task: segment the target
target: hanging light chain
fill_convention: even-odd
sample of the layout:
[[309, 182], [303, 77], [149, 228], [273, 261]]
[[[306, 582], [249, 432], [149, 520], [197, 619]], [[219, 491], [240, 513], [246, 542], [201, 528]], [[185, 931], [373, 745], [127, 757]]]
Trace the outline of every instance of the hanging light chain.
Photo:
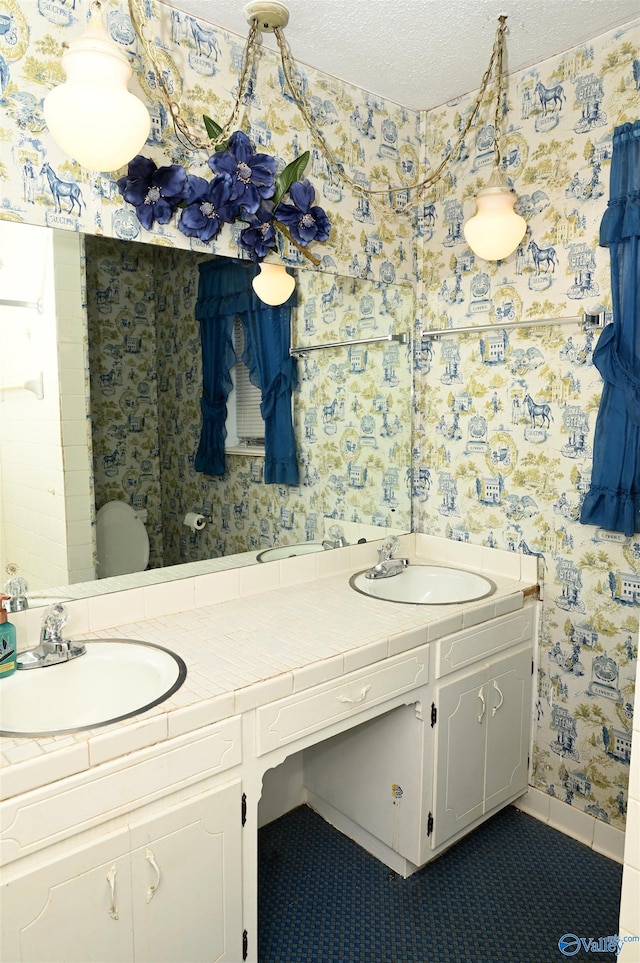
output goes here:
[[304, 93], [304, 86], [282, 29], [276, 26], [273, 31], [280, 51], [283, 73], [289, 91], [312, 136], [319, 151], [324, 157], [330, 168], [335, 170], [342, 181], [350, 186], [354, 193], [373, 200], [377, 197], [404, 192], [416, 192], [416, 197], [405, 205], [399, 213], [405, 213], [425, 191], [434, 186], [450, 163], [458, 157], [464, 141], [478, 114], [495, 67], [497, 75], [496, 106], [496, 148], [499, 155], [499, 134], [498, 121], [502, 89], [502, 70], [506, 16], [501, 16], [490, 60], [482, 79], [478, 93], [466, 122], [454, 145], [435, 169], [421, 181], [396, 187], [390, 186], [384, 189], [372, 190], [357, 182], [346, 173], [344, 165], [336, 156], [311, 118], [311, 109]]
[[[507, 16], [501, 15], [490, 59], [469, 115], [453, 146], [434, 170], [424, 178], [413, 183], [376, 189], [367, 188], [349, 175], [313, 120], [311, 107], [305, 93], [305, 86], [281, 27], [276, 26], [273, 30], [280, 53], [284, 80], [294, 102], [306, 125], [318, 150], [325, 160], [330, 170], [358, 196], [369, 199], [379, 209], [384, 209], [379, 199], [406, 192], [415, 195], [397, 213], [405, 213], [413, 207], [426, 191], [435, 186], [447, 168], [459, 155], [464, 142], [479, 113], [492, 76], [496, 74], [496, 97], [494, 117], [494, 142], [497, 167], [501, 161], [500, 118], [504, 88], [503, 83], [504, 38]], [[178, 140], [182, 145], [192, 149], [215, 150], [226, 141], [237, 126], [248, 83], [251, 68], [258, 57], [258, 45], [256, 39], [259, 32], [259, 21], [255, 18], [251, 20], [244, 50], [236, 97], [230, 116], [216, 137], [203, 139], [192, 131], [182, 115], [179, 103], [172, 98], [167, 88], [156, 52], [156, 46], [143, 6], [143, 0], [128, 0], [132, 24], [155, 74], [159, 89], [166, 103]], [[100, 0], [94, 0], [95, 6], [100, 6]]]
[[214, 150], [227, 140], [237, 125], [246, 90], [251, 67], [257, 55], [256, 37], [258, 32], [258, 27], [255, 21], [251, 23], [244, 50], [242, 68], [238, 84], [236, 99], [229, 117], [217, 137], [204, 139], [195, 134], [182, 116], [179, 103], [171, 97], [162, 74], [162, 69], [158, 60], [154, 38], [149, 29], [149, 22], [144, 11], [142, 0], [129, 0], [129, 12], [134, 29], [153, 68], [160, 91], [165, 100], [178, 140], [185, 146], [196, 149]]
[[499, 19], [498, 35], [503, 41], [497, 45], [496, 60], [496, 91], [494, 121], [494, 125], [495, 167], [499, 167], [501, 162], [501, 118], [502, 104], [504, 92], [503, 61], [504, 45], [503, 38], [506, 27], [506, 16], [502, 15]]

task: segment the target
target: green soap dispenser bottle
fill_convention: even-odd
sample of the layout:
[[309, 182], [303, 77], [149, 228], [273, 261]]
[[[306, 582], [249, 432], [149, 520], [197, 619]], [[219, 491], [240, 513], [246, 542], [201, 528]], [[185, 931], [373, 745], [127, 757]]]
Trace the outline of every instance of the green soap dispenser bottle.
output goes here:
[[0, 679], [10, 675], [16, 670], [16, 630], [14, 625], [7, 620], [7, 611], [5, 607], [5, 602], [11, 597], [0, 593]]

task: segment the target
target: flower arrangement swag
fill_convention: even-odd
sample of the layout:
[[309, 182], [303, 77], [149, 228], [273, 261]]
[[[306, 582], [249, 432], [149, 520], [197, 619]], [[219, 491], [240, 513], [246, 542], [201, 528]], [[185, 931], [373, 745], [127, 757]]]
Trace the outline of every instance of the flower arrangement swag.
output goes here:
[[[270, 155], [257, 152], [246, 134], [236, 130], [226, 142], [219, 144], [207, 162], [214, 175], [211, 180], [188, 173], [181, 165], [174, 164], [158, 168], [154, 161], [139, 154], [128, 164], [128, 174], [116, 181], [123, 199], [134, 206], [139, 222], [149, 231], [154, 223], [167, 224], [179, 208], [178, 228], [184, 235], [208, 242], [218, 235], [224, 224], [240, 220], [247, 225], [239, 234], [239, 244], [256, 263], [262, 261], [270, 251], [277, 249], [277, 229], [316, 265], [320, 262], [305, 248], [313, 241], [323, 242], [329, 237], [330, 223], [325, 211], [314, 203], [315, 190], [308, 180], [302, 178], [309, 159], [308, 150], [290, 163], [278, 175], [276, 159]], [[223, 131], [212, 119], [204, 116], [208, 135], [215, 141]]]

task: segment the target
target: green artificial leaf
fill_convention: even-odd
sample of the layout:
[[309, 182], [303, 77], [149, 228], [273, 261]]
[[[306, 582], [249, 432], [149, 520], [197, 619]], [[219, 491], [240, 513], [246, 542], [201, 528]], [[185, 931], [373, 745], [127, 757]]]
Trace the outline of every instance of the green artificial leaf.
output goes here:
[[308, 163], [310, 155], [309, 150], [305, 152], [287, 165], [277, 177], [275, 183], [276, 188], [273, 198], [274, 208], [278, 205], [293, 183], [300, 180]]
[[[213, 142], [219, 137], [222, 132], [223, 128], [212, 119], [206, 115], [203, 115], [203, 119], [208, 136]], [[226, 149], [228, 145], [228, 141], [224, 141], [215, 146], [215, 151], [221, 151]]]

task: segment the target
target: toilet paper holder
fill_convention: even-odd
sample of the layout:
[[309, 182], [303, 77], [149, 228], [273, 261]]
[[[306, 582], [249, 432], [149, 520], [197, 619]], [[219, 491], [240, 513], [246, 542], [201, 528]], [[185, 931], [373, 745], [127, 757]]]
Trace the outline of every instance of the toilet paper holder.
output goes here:
[[187, 512], [183, 520], [183, 524], [195, 532], [203, 530], [207, 522], [211, 523], [213, 517], [195, 512]]

